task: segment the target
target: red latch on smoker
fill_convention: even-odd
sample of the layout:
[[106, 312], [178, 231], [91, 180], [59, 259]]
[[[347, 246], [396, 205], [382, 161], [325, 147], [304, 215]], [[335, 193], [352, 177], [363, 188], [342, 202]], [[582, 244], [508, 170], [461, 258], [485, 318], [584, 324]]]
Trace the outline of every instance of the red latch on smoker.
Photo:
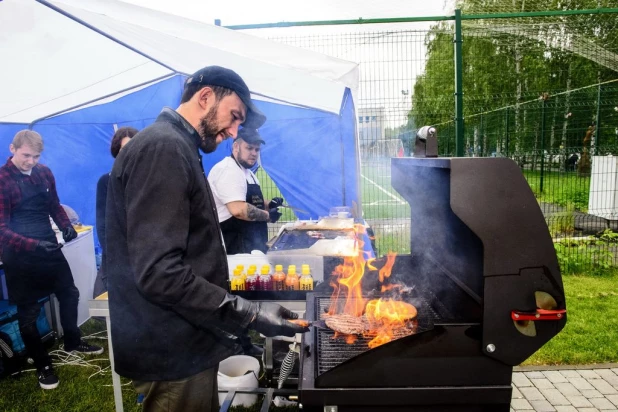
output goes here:
[[563, 318], [566, 313], [566, 309], [558, 310], [551, 310], [537, 309], [535, 313], [514, 311], [511, 312], [511, 318], [516, 321], [526, 321], [549, 320], [559, 320]]

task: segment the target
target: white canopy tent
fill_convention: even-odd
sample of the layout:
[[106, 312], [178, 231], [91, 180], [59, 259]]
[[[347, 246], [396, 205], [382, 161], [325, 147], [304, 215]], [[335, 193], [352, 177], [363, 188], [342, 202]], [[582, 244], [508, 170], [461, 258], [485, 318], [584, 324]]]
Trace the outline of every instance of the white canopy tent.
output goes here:
[[[256, 103], [269, 119], [260, 131], [267, 143], [262, 151], [262, 165], [290, 203], [308, 211], [311, 218], [327, 214], [329, 206], [359, 204], [358, 173], [359, 164], [353, 97], [358, 87], [358, 64], [219, 27], [111, 0], [0, 0], [0, 147], [7, 147], [16, 130], [29, 127], [43, 134], [46, 147], [42, 159], [56, 175], [61, 201], [75, 209], [85, 224], [94, 224], [95, 187], [98, 177], [110, 169], [113, 160], [109, 154], [109, 141], [116, 126], [132, 126], [140, 129], [151, 123], [164, 105], [175, 107], [179, 101], [184, 78], [202, 67], [215, 64], [233, 69], [245, 79]], [[215, 154], [207, 156], [206, 169], [229, 153], [229, 145], [223, 144]]]
[[[189, 75], [205, 65], [218, 64], [233, 69], [243, 77], [255, 95], [335, 113], [339, 112], [344, 88], [349, 87], [354, 94], [358, 86], [358, 68], [357, 64], [219, 27], [139, 7], [113, 0], [65, 0], [59, 1], [5, 0], [0, 3], [0, 52], [3, 62], [0, 80], [0, 122], [25, 123], [152, 81], [177, 73]], [[28, 93], [25, 84], [37, 84], [36, 92]]]

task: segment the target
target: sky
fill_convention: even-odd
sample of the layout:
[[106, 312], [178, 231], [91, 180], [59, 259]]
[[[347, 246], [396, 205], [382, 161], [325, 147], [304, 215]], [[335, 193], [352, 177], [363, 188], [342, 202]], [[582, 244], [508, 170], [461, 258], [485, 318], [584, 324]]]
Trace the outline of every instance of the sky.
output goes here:
[[[355, 96], [357, 109], [363, 109], [363, 113], [368, 115], [385, 113], [383, 127], [396, 127], [406, 123], [411, 104], [414, 79], [424, 71], [426, 49], [423, 43], [424, 31], [429, 30], [431, 22], [396, 24], [323, 26], [246, 30], [245, 33], [261, 37], [276, 38], [280, 41], [315, 35], [327, 36], [313, 42], [330, 44], [337, 51], [335, 57], [360, 62], [360, 97]], [[453, 15], [454, 0], [316, 0], [302, 2], [294, 0], [236, 0], [232, 1], [164, 0], [120, 0], [128, 3], [212, 24], [219, 18], [222, 26], [285, 22], [339, 20], [379, 18], [440, 16]], [[393, 42], [401, 41], [398, 35], [362, 35], [377, 30], [396, 31], [400, 29], [421, 31], [416, 38], [393, 48]], [[353, 40], [348, 36], [337, 36], [337, 34], [362, 33]], [[342, 42], [351, 41], [356, 44], [344, 46], [342, 53], [338, 38]], [[320, 52], [331, 54], [321, 49], [313, 49]]]
[[124, 0], [125, 2], [209, 23], [213, 23], [215, 19], [220, 19], [223, 25], [231, 25], [288, 21], [335, 20], [365, 18], [409, 17], [420, 16], [440, 16], [445, 14], [445, 2], [451, 4], [452, 0], [315, 0], [309, 2], [293, 0], [264, 0], [260, 1], [250, 0], [217, 1], [181, 0]]

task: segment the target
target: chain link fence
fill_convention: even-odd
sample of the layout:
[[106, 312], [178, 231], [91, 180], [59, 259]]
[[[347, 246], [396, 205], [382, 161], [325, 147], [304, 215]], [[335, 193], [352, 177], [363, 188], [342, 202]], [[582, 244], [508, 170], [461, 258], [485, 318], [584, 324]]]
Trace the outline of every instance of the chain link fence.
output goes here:
[[[450, 20], [401, 23], [252, 30], [252, 34], [360, 63], [360, 92], [355, 96], [361, 157], [362, 206], [364, 217], [374, 230], [378, 254], [410, 252], [409, 206], [390, 185], [390, 158], [410, 155], [416, 131], [425, 124], [437, 127], [440, 156], [454, 156], [458, 144], [463, 144], [464, 156], [487, 157], [509, 157], [518, 164], [538, 200], [556, 245], [563, 271], [602, 271], [618, 263], [617, 237], [611, 229], [618, 231], [618, 36], [616, 10], [588, 15], [555, 14], [537, 17], [487, 16], [463, 21], [462, 67], [455, 68], [454, 48], [455, 24]], [[462, 70], [465, 127], [459, 137], [455, 122], [455, 70]], [[479, 12], [473, 6], [463, 12]], [[265, 191], [275, 194], [277, 190], [273, 187]]]

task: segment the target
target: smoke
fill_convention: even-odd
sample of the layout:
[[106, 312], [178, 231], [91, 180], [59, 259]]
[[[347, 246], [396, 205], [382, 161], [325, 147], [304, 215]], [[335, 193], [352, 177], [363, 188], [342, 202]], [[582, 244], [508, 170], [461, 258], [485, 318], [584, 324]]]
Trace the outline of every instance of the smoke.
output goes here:
[[418, 287], [419, 291], [430, 291], [440, 303], [454, 315], [464, 314], [482, 298], [483, 278], [483, 252], [481, 240], [453, 213], [450, 204], [451, 178], [450, 159], [405, 159], [393, 159], [392, 168], [392, 185], [410, 205], [410, 213], [411, 257], [400, 256], [401, 264], [397, 266], [398, 279], [406, 285]]

